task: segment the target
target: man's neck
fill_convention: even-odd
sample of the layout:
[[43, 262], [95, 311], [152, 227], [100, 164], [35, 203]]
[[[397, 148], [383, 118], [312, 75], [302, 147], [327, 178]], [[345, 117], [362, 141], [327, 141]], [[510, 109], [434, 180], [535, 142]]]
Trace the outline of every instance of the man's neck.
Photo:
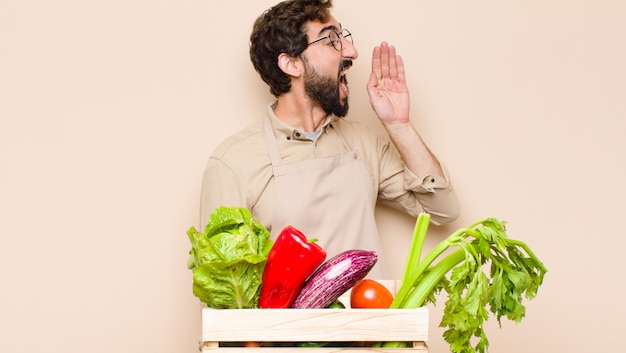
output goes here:
[[298, 97], [294, 94], [290, 92], [284, 94], [279, 97], [277, 103], [274, 107], [274, 112], [277, 118], [289, 126], [304, 132], [314, 132], [319, 130], [326, 121], [328, 114], [318, 105], [312, 104], [310, 100], [303, 95]]

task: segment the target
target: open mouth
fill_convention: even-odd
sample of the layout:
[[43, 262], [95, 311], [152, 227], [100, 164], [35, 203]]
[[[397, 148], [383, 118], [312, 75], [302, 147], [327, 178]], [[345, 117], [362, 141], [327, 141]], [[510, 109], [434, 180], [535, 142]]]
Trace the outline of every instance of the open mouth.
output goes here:
[[343, 60], [341, 63], [340, 67], [339, 76], [339, 84], [341, 92], [341, 94], [345, 97], [347, 97], [349, 93], [347, 76], [346, 75], [352, 65], [352, 61], [350, 60]]
[[339, 79], [340, 86], [344, 94], [347, 96], [349, 92], [348, 86], [348, 83], [346, 75], [348, 70], [347, 71], [347, 68], [340, 72]]

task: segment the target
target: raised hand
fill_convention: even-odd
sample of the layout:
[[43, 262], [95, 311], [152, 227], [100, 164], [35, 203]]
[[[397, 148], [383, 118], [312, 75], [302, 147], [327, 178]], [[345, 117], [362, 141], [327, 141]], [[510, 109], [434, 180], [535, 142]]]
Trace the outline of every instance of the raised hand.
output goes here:
[[386, 42], [382, 42], [380, 46], [376, 46], [373, 51], [372, 60], [372, 71], [367, 86], [371, 106], [383, 124], [400, 125], [409, 123], [409, 116], [410, 102], [408, 89], [406, 83], [404, 64], [402, 58], [396, 54], [396, 48], [391, 46]]
[[402, 58], [397, 55], [394, 47], [383, 41], [380, 46], [374, 47], [372, 59], [372, 71], [367, 87], [371, 105], [401, 156], [406, 166], [416, 175], [420, 177], [436, 175], [443, 176], [443, 172], [437, 159], [430, 151], [410, 122], [409, 118], [410, 102], [408, 89], [406, 84], [404, 64]]

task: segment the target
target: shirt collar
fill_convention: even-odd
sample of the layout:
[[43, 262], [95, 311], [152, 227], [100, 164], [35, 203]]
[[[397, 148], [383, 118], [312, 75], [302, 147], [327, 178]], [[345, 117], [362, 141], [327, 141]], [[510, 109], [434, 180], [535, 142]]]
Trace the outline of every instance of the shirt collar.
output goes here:
[[[274, 112], [273, 108], [276, 103], [273, 103], [268, 106], [268, 115], [269, 115], [272, 127], [277, 138], [281, 139], [285, 139], [292, 140], [290, 139], [301, 140], [309, 140], [305, 136], [303, 131], [299, 130], [287, 125], [279, 119], [277, 117]], [[327, 131], [328, 127], [332, 127], [332, 123], [335, 119], [333, 115], [329, 114], [321, 128], [323, 134]]]

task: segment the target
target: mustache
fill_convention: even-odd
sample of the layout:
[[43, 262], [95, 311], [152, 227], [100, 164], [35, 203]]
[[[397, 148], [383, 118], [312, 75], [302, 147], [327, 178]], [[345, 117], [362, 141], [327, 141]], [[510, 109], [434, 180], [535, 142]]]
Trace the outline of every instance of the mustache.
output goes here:
[[351, 67], [353, 63], [352, 60], [343, 60], [340, 65], [339, 72], [343, 71], [343, 70]]

